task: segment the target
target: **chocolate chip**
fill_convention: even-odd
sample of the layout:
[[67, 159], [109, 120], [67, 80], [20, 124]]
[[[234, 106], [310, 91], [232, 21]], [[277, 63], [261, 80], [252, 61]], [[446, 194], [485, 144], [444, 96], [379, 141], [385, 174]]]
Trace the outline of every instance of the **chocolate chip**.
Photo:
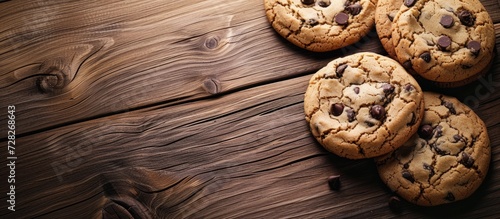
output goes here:
[[425, 52], [423, 53], [419, 56], [419, 57], [425, 61], [425, 62], [429, 63], [431, 60], [431, 56], [430, 52]]
[[353, 89], [356, 94], [359, 94], [360, 90], [360, 88], [358, 87], [354, 87]]
[[375, 124], [369, 121], [365, 121], [365, 124], [369, 127], [373, 127]]
[[454, 22], [454, 20], [452, 16], [448, 15], [443, 15], [440, 20], [440, 23], [443, 27], [448, 28], [452, 27]]
[[429, 171], [429, 175], [431, 176], [435, 174], [433, 167], [425, 163], [423, 164], [423, 168]]
[[466, 26], [473, 26], [475, 22], [475, 18], [474, 17], [470, 11], [465, 9], [461, 9], [463, 10], [458, 11], [457, 15], [462, 24]]
[[409, 164], [407, 163], [406, 162], [403, 166], [404, 169], [408, 169], [409, 168]]
[[441, 137], [442, 135], [442, 127], [438, 125], [434, 130], [436, 138]]
[[319, 23], [316, 19], [312, 18], [310, 19], [309, 19], [307, 23], [311, 25], [312, 26], [314, 26], [318, 24]]
[[310, 5], [315, 3], [315, 0], [301, 0], [302, 3], [306, 5]]
[[340, 103], [336, 103], [332, 105], [331, 106], [331, 111], [332, 115], [337, 116], [341, 115], [343, 111], [344, 107], [344, 105]]
[[339, 76], [339, 78], [342, 77], [345, 70], [348, 66], [347, 64], [343, 64], [339, 66], [338, 66], [336, 70], [336, 74], [338, 78]]
[[350, 5], [345, 8], [347, 12], [348, 12], [352, 15], [358, 15], [362, 9], [362, 7], [359, 3], [355, 3], [355, 4]]
[[392, 23], [394, 19], [394, 15], [388, 14], [387, 15], [388, 18]]
[[382, 120], [385, 116], [386, 112], [384, 107], [380, 105], [375, 105], [370, 108], [370, 115], [374, 118], [380, 120]]
[[390, 94], [394, 92], [395, 88], [393, 85], [387, 83], [387, 84], [382, 85], [383, 92], [386, 94]]
[[330, 4], [329, 0], [328, 2], [324, 1], [320, 1], [319, 3], [318, 1], [318, 5], [322, 7], [328, 7]]
[[467, 43], [467, 47], [471, 52], [471, 53], [477, 56], [479, 54], [481, 47], [481, 46], [480, 42], [473, 40], [474, 41], [470, 41]]
[[340, 25], [346, 25], [348, 23], [349, 15], [343, 12], [338, 13], [335, 17], [335, 22]]
[[400, 198], [396, 196], [392, 196], [392, 198], [391, 196], [388, 202], [389, 207], [392, 211], [396, 211], [397, 212], [401, 211], [401, 202]]
[[449, 109], [449, 110], [452, 114], [456, 114], [456, 110], [455, 109], [453, 103], [446, 101], [444, 101], [443, 104], [445, 107]]
[[331, 190], [339, 190], [340, 188], [340, 175], [333, 175], [335, 176], [330, 176], [328, 179], [328, 183]]
[[460, 68], [465, 69], [469, 69], [473, 67], [472, 65], [467, 65], [465, 64], [460, 66], [462, 67]]
[[439, 48], [442, 50], [446, 50], [451, 44], [451, 39], [447, 36], [444, 35], [439, 38], [437, 43]]
[[409, 92], [413, 90], [414, 90], [414, 86], [410, 84], [406, 84], [404, 88], [405, 90], [405, 91]]
[[448, 192], [446, 197], [444, 198], [447, 200], [451, 202], [455, 200], [455, 199], [454, 195], [450, 192]]
[[462, 138], [460, 135], [456, 134], [453, 136], [453, 137], [455, 141], [456, 142], [458, 142], [463, 139]]
[[413, 6], [416, 2], [416, 0], [404, 0], [404, 5], [408, 7], [409, 7]]
[[467, 153], [466, 152], [462, 152], [462, 157], [460, 161], [460, 163], [464, 165], [465, 167], [470, 168], [472, 167], [474, 163], [474, 159]]
[[432, 137], [433, 129], [431, 125], [425, 124], [427, 125], [424, 125], [420, 126], [419, 131], [418, 129], [418, 134], [420, 138], [426, 139], [430, 139]]
[[405, 69], [407, 70], [411, 70], [412, 69], [412, 65], [411, 60], [408, 60], [406, 61], [402, 64]]
[[447, 152], [441, 149], [434, 143], [429, 145], [431, 146], [430, 147], [433, 149], [434, 149], [435, 152], [440, 155], [443, 156], [448, 154]]
[[402, 173], [403, 178], [404, 178], [411, 182], [412, 183], [414, 183], [415, 179], [414, 181], [414, 178], [411, 173], [407, 170], [403, 170]]
[[346, 111], [348, 119], [349, 122], [353, 122], [355, 118], [355, 114], [353, 109], [346, 109]]
[[406, 124], [409, 126], [413, 126], [416, 122], [416, 118], [415, 113], [412, 112], [412, 116], [410, 122]]

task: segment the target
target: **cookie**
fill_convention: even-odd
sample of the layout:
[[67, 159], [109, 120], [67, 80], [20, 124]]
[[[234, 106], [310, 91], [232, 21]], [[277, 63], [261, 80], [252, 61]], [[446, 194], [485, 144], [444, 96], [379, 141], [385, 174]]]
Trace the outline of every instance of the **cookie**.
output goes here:
[[391, 58], [396, 58], [396, 55], [392, 41], [392, 25], [394, 18], [399, 10], [404, 1], [401, 0], [378, 0], [377, 2], [375, 14], [375, 23], [376, 31], [383, 47]]
[[392, 27], [392, 40], [398, 61], [404, 65], [411, 68], [422, 77], [429, 80], [439, 82], [457, 82], [472, 78], [486, 69], [492, 58], [494, 47], [495, 35], [492, 21], [489, 15], [479, 0], [406, 0], [396, 15]]
[[376, 0], [264, 0], [264, 3], [267, 17], [272, 26], [280, 35], [299, 47], [312, 51], [319, 52], [325, 52], [341, 48], [357, 42], [368, 33], [374, 24], [374, 16]]
[[464, 199], [471, 195], [481, 184], [487, 173], [490, 160], [491, 152], [487, 130], [482, 120], [468, 107], [454, 98], [434, 93], [424, 92], [425, 106], [424, 116], [418, 131], [411, 139], [398, 149], [388, 154], [375, 159], [380, 177], [387, 185], [392, 190], [407, 201], [424, 206], [435, 206]]
[[400, 64], [393, 59], [370, 52], [363, 52], [336, 59], [332, 61], [312, 76], [305, 94], [304, 103], [305, 119], [309, 124], [312, 134], [322, 146], [331, 152], [340, 156], [352, 159], [370, 158], [384, 154], [394, 150], [406, 142], [417, 129], [423, 114], [423, 93], [419, 85], [412, 76], [408, 74]]

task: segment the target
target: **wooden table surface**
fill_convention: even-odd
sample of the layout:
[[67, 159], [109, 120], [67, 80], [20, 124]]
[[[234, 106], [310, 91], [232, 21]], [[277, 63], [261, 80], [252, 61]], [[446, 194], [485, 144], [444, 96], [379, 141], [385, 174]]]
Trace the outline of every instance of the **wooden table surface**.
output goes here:
[[[493, 153], [490, 171], [481, 187], [468, 199], [452, 204], [435, 207], [419, 207], [403, 201], [400, 212], [390, 210], [387, 203], [392, 194], [379, 178], [372, 160], [349, 160], [332, 155], [323, 149], [310, 134], [303, 113], [303, 97], [309, 79], [314, 72], [335, 58], [362, 51], [369, 51], [385, 54], [374, 30], [354, 45], [328, 53], [312, 53], [294, 46], [279, 36], [267, 21], [262, 0], [191, 0], [187, 1], [91, 0], [84, 1], [66, 0], [0, 1], [0, 100], [1, 184], [1, 203], [0, 218], [101, 218], [103, 213], [126, 212], [141, 218], [345, 218], [410, 218], [433, 217], [498, 218], [500, 213], [500, 58], [496, 56], [490, 72], [472, 84], [456, 89], [424, 88], [454, 96], [468, 104], [487, 124]], [[497, 49], [500, 49], [500, 0], [481, 0], [495, 22]], [[8, 153], [8, 105], [15, 106], [15, 154]], [[327, 177], [341, 174], [341, 187], [339, 191], [328, 190]], [[15, 186], [15, 212], [7, 209], [10, 187]], [[5, 165], [11, 156], [17, 157], [13, 177], [12, 166]], [[8, 183], [8, 176], [15, 179], [15, 183]]]

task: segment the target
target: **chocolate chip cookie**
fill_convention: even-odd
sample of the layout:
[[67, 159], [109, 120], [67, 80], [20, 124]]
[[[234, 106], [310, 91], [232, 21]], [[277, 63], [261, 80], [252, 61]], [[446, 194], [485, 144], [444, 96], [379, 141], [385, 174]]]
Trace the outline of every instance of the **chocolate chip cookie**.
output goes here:
[[264, 0], [266, 14], [269, 21], [277, 32], [289, 41], [298, 46], [311, 51], [322, 52], [338, 49], [354, 43], [360, 40], [363, 36], [367, 34], [374, 24], [374, 16], [376, 0]]
[[392, 25], [394, 18], [399, 10], [404, 1], [400, 0], [378, 0], [377, 2], [375, 14], [375, 25], [378, 36], [384, 48], [387, 52], [390, 57], [396, 58], [396, 55], [392, 41]]
[[493, 56], [495, 36], [492, 20], [479, 0], [405, 0], [402, 6], [396, 15], [392, 27], [392, 38], [397, 58], [400, 62], [412, 69], [424, 78], [438, 82], [457, 82], [474, 79], [474, 76], [478, 75], [486, 69]]
[[409, 202], [425, 206], [433, 206], [461, 200], [471, 195], [479, 186], [487, 173], [491, 154], [487, 130], [482, 120], [469, 108], [454, 98], [434, 93], [424, 92], [425, 110], [423, 119], [417, 132], [411, 139], [398, 149], [386, 155], [375, 158], [380, 176], [387, 186]]
[[304, 103], [305, 118], [309, 124], [312, 134], [323, 147], [340, 156], [352, 159], [368, 158], [385, 154], [398, 148], [416, 132], [423, 114], [423, 93], [419, 85], [412, 76], [407, 73], [401, 65], [394, 60], [374, 53], [364, 52], [336, 59], [332, 61], [312, 76], [305, 94]]

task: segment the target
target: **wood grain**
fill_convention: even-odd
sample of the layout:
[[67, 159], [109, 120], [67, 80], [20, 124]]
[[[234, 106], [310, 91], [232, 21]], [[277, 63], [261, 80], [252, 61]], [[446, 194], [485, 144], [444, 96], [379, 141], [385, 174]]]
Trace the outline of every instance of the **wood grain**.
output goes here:
[[[313, 53], [298, 49], [275, 33], [266, 20], [261, 0], [212, 1], [198, 0], [175, 2], [154, 0], [148, 1], [32, 1], [8, 1], [0, 4], [0, 109], [16, 105], [16, 152], [19, 160], [16, 166], [16, 212], [7, 211], [5, 203], [0, 210], [0, 218], [100, 218], [108, 212], [119, 212], [123, 215], [144, 218], [337, 218], [353, 217], [357, 218], [494, 217], [499, 214], [500, 182], [500, 117], [497, 112], [500, 105], [500, 60], [497, 55], [490, 72], [476, 82], [457, 89], [437, 89], [424, 85], [427, 89], [455, 96], [472, 107], [488, 126], [493, 153], [489, 175], [476, 193], [467, 200], [446, 206], [423, 208], [403, 202], [402, 212], [392, 212], [386, 204], [391, 194], [379, 179], [372, 160], [354, 161], [337, 157], [324, 150], [311, 136], [303, 115], [303, 95], [311, 74], [333, 58], [361, 51], [384, 53], [374, 31], [355, 45], [329, 53]], [[484, 0], [484, 4], [495, 23], [497, 48], [500, 49], [500, 4], [494, 0]], [[326, 179], [332, 174], [341, 174], [340, 191], [330, 191]], [[6, 145], [6, 127], [0, 124], [0, 143]], [[6, 112], [0, 110], [0, 123], [7, 124]], [[7, 183], [4, 179], [0, 181], [1, 191], [6, 193]], [[0, 151], [0, 157], [8, 157], [5, 149]], [[0, 168], [1, 173], [9, 172], [5, 165]]]

